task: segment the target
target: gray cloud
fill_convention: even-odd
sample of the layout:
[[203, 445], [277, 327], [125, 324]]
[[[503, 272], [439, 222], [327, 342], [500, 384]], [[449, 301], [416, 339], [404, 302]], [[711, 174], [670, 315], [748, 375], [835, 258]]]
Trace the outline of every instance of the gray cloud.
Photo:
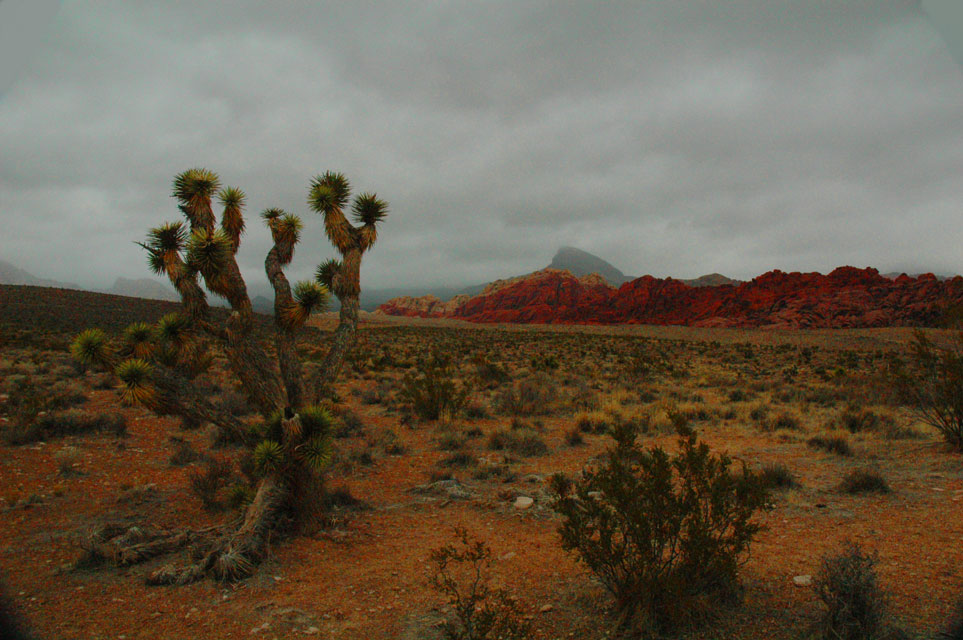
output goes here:
[[168, 193], [171, 176], [188, 166], [208, 166], [249, 193], [250, 228], [240, 255], [245, 275], [263, 283], [262, 262], [269, 238], [253, 214], [270, 205], [300, 213], [309, 222], [291, 272], [305, 278], [319, 261], [333, 254], [304, 203], [309, 178], [329, 167], [346, 172], [359, 189], [375, 190], [391, 203], [391, 214], [363, 270], [368, 287], [471, 284], [546, 266], [557, 247], [568, 243], [597, 253], [629, 273], [692, 277], [712, 270], [747, 278], [772, 268], [825, 271], [841, 264], [959, 272], [963, 99], [963, 73], [914, 1], [796, 2], [708, 2], [690, 2], [282, 3], [233, 3], [224, 9], [187, 2], [70, 3], [61, 8], [42, 49], [0, 99], [0, 214], [5, 221], [0, 257], [42, 276], [94, 285], [146, 274], [143, 255], [134, 244], [149, 226], [178, 216]]

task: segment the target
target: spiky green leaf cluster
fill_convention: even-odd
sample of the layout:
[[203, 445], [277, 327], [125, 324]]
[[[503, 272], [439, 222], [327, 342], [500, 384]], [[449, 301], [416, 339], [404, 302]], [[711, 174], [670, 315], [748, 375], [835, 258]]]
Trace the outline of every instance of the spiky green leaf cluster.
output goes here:
[[245, 222], [241, 210], [246, 202], [246, 195], [242, 190], [236, 187], [228, 187], [218, 192], [218, 197], [224, 208], [221, 223], [222, 229], [229, 238], [235, 251], [240, 243], [240, 238], [245, 228]]
[[315, 274], [315, 278], [318, 283], [323, 285], [330, 290], [333, 288], [333, 282], [335, 277], [340, 271], [342, 266], [340, 261], [333, 259], [329, 259], [319, 265], [316, 270]]
[[369, 225], [373, 225], [383, 220], [387, 215], [388, 207], [387, 202], [378, 198], [375, 194], [366, 192], [357, 196], [352, 205], [352, 212], [354, 220], [360, 224]]
[[349, 199], [351, 188], [348, 179], [341, 173], [329, 171], [324, 174], [316, 177], [312, 182], [309, 191], [308, 204], [315, 212], [324, 213], [343, 208]]
[[153, 396], [153, 388], [150, 383], [151, 365], [141, 358], [133, 358], [121, 362], [115, 369], [115, 375], [122, 381], [121, 396], [123, 401], [128, 404], [143, 404], [149, 401]]
[[175, 176], [173, 183], [173, 196], [185, 204], [198, 197], [205, 197], [210, 198], [217, 190], [220, 184], [220, 179], [215, 172], [202, 168], [191, 168]]
[[70, 352], [73, 358], [84, 365], [108, 365], [110, 358], [110, 352], [106, 333], [100, 329], [92, 328], [83, 331], [75, 337], [70, 347]]
[[326, 437], [330, 434], [334, 421], [332, 414], [326, 408], [319, 406], [308, 406], [299, 410], [299, 414], [303, 429], [306, 437]]
[[187, 263], [193, 268], [205, 273], [218, 273], [232, 257], [232, 246], [230, 241], [222, 231], [207, 232], [201, 228], [192, 233], [187, 246]]
[[271, 440], [264, 440], [255, 447], [253, 454], [253, 460], [255, 469], [258, 474], [262, 476], [279, 471], [284, 463], [284, 452], [279, 442]]
[[310, 281], [301, 281], [295, 285], [293, 293], [295, 299], [298, 305], [309, 315], [316, 312], [321, 311], [327, 306], [330, 295], [326, 286]]
[[329, 465], [333, 455], [332, 441], [329, 437], [321, 436], [317, 436], [310, 439], [299, 448], [299, 453], [301, 458], [308, 467], [317, 474], [321, 474]]
[[153, 329], [151, 325], [145, 322], [134, 322], [127, 326], [124, 331], [124, 338], [128, 343], [133, 345], [139, 343], [145, 342], [150, 340], [153, 333]]
[[286, 214], [285, 210], [278, 208], [268, 208], [263, 211], [260, 215], [267, 223], [270, 226], [272, 222], [277, 219]]
[[124, 339], [128, 347], [135, 357], [140, 358], [148, 358], [154, 353], [154, 346], [152, 342], [154, 331], [153, 327], [149, 324], [145, 322], [135, 322], [127, 326], [124, 332]]
[[246, 194], [238, 187], [228, 186], [218, 192], [218, 199], [223, 207], [230, 208], [239, 209], [243, 207], [246, 201]]
[[171, 276], [186, 241], [186, 231], [182, 222], [170, 222], [149, 230], [146, 242], [138, 244], [148, 252], [148, 265], [152, 272]]
[[191, 332], [191, 326], [190, 319], [185, 315], [174, 312], [166, 315], [159, 319], [156, 326], [156, 331], [158, 339], [163, 342], [175, 345], [180, 345], [184, 343], [189, 339]]

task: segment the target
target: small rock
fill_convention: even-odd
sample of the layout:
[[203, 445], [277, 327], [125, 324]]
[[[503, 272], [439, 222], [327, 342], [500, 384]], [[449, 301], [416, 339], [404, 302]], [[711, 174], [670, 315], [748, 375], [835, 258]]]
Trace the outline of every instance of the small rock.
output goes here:
[[515, 499], [514, 505], [515, 509], [524, 510], [529, 508], [533, 505], [534, 501], [531, 497], [525, 496], [520, 496]]
[[553, 605], [549, 604], [547, 604], [542, 606], [539, 610], [540, 613], [545, 613], [549, 612], [553, 610]]
[[516, 555], [515, 551], [510, 551], [500, 556], [500, 560], [504, 561], [509, 560], [515, 557]]
[[305, 629], [304, 629], [303, 633], [306, 635], [316, 635], [320, 633], [320, 629], [316, 626], [312, 626]]
[[803, 587], [811, 585], [813, 579], [811, 575], [798, 575], [793, 577], [793, 583], [797, 586]]

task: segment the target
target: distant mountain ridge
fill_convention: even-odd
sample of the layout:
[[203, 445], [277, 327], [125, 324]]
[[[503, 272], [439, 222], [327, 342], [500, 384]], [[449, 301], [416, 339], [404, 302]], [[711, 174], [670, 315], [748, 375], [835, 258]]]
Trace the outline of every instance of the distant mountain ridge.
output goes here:
[[692, 287], [677, 279], [643, 276], [615, 288], [596, 275], [577, 277], [567, 270], [545, 269], [524, 277], [494, 282], [478, 296], [461, 295], [444, 302], [430, 296], [394, 300], [379, 307], [378, 312], [390, 315], [454, 318], [476, 322], [517, 323], [644, 324], [713, 327], [760, 327], [780, 329], [885, 327], [890, 326], [938, 326], [946, 317], [949, 310], [963, 306], [963, 276], [943, 281], [928, 273], [915, 278], [903, 275], [891, 280], [872, 268], [859, 269], [847, 266], [838, 268], [828, 274], [771, 271], [745, 283]]
[[66, 283], [48, 279], [40, 278], [7, 262], [0, 260], [0, 284], [22, 285], [48, 287], [71, 289], [81, 289], [78, 285], [71, 283]]

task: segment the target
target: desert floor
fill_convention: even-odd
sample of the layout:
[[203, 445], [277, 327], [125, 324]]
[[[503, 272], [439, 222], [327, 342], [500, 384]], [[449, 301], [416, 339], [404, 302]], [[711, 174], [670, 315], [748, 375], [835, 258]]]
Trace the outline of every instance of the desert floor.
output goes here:
[[[949, 452], [935, 432], [894, 401], [885, 380], [890, 354], [904, 352], [913, 332], [905, 329], [795, 332], [639, 327], [501, 327], [367, 317], [356, 348], [337, 386], [338, 440], [328, 486], [361, 502], [338, 507], [327, 526], [314, 533], [279, 541], [255, 577], [234, 585], [207, 581], [180, 587], [147, 587], [143, 578], [165, 560], [128, 568], [73, 569], [86, 533], [108, 520], [168, 527], [204, 527], [234, 517], [226, 502], [230, 480], [209, 495], [215, 506], [205, 508], [194, 486], [211, 459], [237, 461], [240, 450], [213, 446], [210, 427], [184, 431], [178, 421], [122, 405], [108, 374], [80, 370], [69, 358], [66, 332], [37, 336], [7, 324], [0, 347], [0, 430], [12, 429], [29, 401], [44, 415], [123, 415], [127, 435], [92, 433], [0, 446], [0, 570], [7, 594], [40, 638], [439, 638], [448, 612], [444, 596], [429, 586], [429, 552], [453, 540], [453, 527], [462, 527], [492, 549], [491, 581], [509, 591], [534, 624], [536, 638], [611, 638], [613, 623], [607, 594], [576, 559], [560, 547], [546, 478], [557, 471], [573, 475], [611, 444], [604, 430], [619, 419], [636, 421], [644, 444], [677, 447], [668, 414], [681, 411], [710, 446], [756, 468], [779, 463], [791, 474], [796, 486], [773, 489], [770, 507], [757, 517], [764, 526], [742, 571], [744, 602], [706, 627], [687, 633], [692, 638], [807, 638], [821, 609], [812, 587], [794, 585], [793, 577], [816, 574], [821, 558], [850, 540], [878, 554], [878, 572], [895, 619], [912, 637], [932, 637], [948, 622], [963, 589], [963, 457]], [[400, 395], [404, 377], [432, 353], [449, 358], [452, 378], [469, 385], [469, 403], [462, 414], [432, 423], [409, 418]], [[853, 470], [870, 470], [885, 478], [890, 493], [847, 493], [840, 483]], [[325, 332], [309, 334], [301, 350], [309, 361], [324, 357]], [[230, 392], [219, 358], [212, 369], [225, 394]], [[850, 451], [838, 454], [819, 444], [843, 441]], [[518, 496], [534, 498], [531, 508], [516, 508]]]

